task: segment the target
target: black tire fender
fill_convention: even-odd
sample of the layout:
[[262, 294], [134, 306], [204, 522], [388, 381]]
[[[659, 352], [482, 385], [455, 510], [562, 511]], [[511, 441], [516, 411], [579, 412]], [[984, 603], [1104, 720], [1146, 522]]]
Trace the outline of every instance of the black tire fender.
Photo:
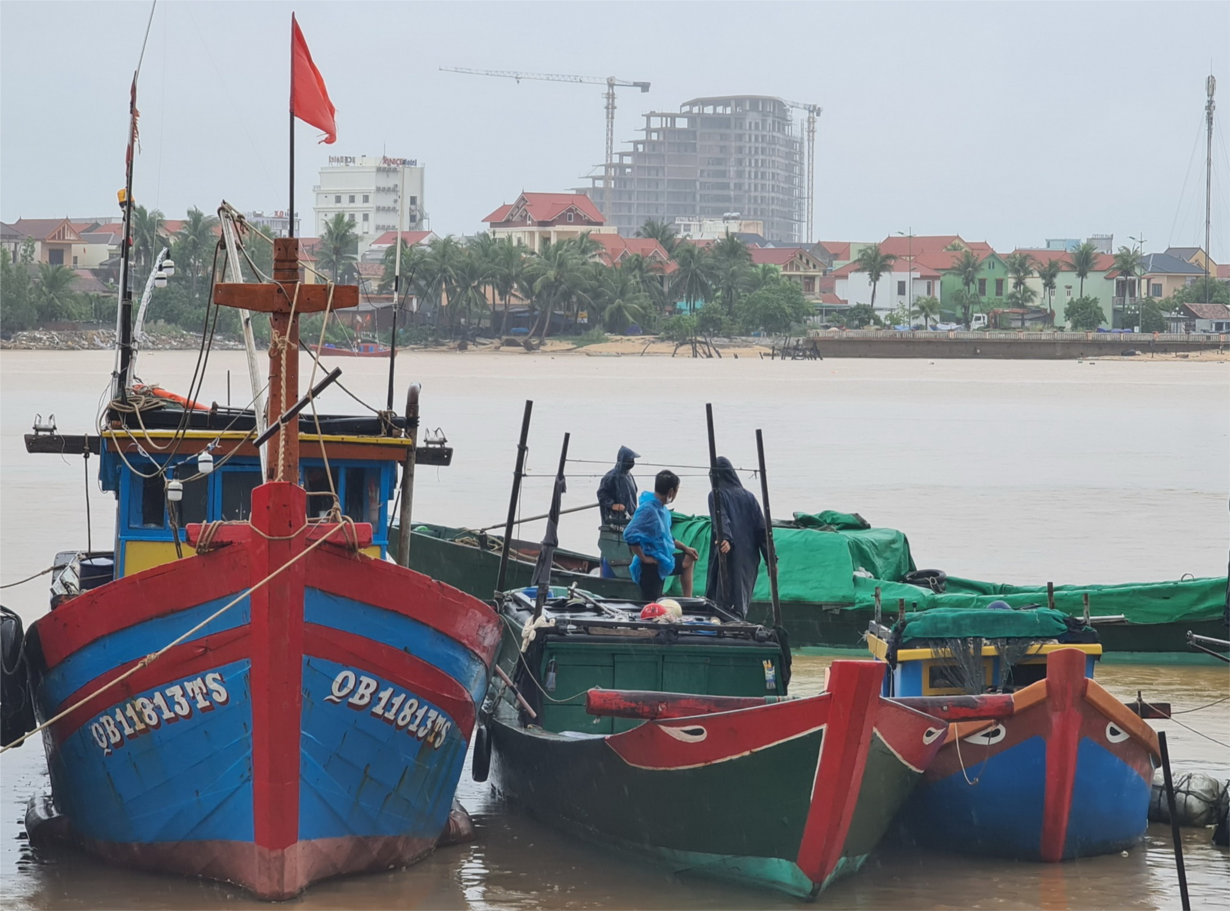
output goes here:
[[491, 745], [489, 731], [485, 725], [480, 724], [475, 728], [471, 769], [473, 781], [482, 782], [487, 781], [490, 769], [491, 751]]

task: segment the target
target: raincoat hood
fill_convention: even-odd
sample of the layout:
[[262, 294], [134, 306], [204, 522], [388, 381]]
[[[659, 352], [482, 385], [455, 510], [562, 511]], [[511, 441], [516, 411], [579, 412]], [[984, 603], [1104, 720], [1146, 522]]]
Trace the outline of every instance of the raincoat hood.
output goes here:
[[622, 472], [630, 471], [635, 466], [635, 459], [641, 457], [627, 446], [621, 446], [617, 454], [616, 469]]
[[742, 489], [743, 485], [728, 457], [718, 456], [715, 462], [715, 478], [720, 489]]

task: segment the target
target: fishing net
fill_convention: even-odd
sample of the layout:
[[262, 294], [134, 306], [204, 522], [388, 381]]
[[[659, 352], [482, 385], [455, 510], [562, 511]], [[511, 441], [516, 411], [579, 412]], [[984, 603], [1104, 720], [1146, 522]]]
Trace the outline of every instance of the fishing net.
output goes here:
[[943, 662], [932, 665], [930, 686], [934, 688], [957, 688], [970, 695], [976, 695], [984, 692], [988, 682], [985, 678], [982, 653], [984, 639], [977, 637], [926, 639], [920, 644], [930, 649], [933, 657]]
[[1014, 638], [1010, 639], [995, 639], [990, 643], [1000, 657], [1000, 680], [999, 691], [1009, 692], [1012, 685], [1013, 672], [1017, 664], [1043, 644], [1054, 640], [1049, 638], [1045, 639], [1029, 638]]

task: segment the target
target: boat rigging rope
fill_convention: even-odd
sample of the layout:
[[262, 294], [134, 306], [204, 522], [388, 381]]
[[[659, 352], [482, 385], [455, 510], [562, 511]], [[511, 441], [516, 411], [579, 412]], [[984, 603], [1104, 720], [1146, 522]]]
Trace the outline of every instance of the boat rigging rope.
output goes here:
[[8, 583], [0, 586], [0, 590], [6, 589], [18, 586], [42, 576], [53, 571], [56, 567], [52, 565], [34, 574], [16, 582]]
[[[271, 338], [271, 348], [278, 351], [280, 358], [280, 376], [282, 380], [282, 386], [279, 391], [283, 401], [278, 403], [279, 413], [285, 404], [285, 382], [288, 351], [290, 344], [290, 333], [294, 330], [299, 291], [303, 284], [296, 281], [287, 326], [287, 335], [281, 335], [273, 334]], [[278, 437], [279, 441], [279, 453], [285, 453], [286, 435], [289, 422], [279, 421]], [[283, 475], [283, 469], [284, 459], [279, 456], [276, 480], [280, 482], [284, 480]], [[295, 421], [296, 435], [298, 432], [298, 422]]]
[[[1173, 711], [1170, 716], [1161, 720], [1170, 720], [1194, 734], [1225, 748], [1230, 749], [1230, 744], [1224, 742], [1202, 732], [1174, 718], [1173, 719]], [[1196, 709], [1188, 710], [1189, 711], [1199, 711], [1217, 704], [1216, 702]], [[1156, 708], [1146, 701], [1142, 700], [1142, 704], [1151, 708]]]
[[[172, 648], [184, 641], [270, 582], [324, 543], [341, 528], [345, 527], [345, 523], [339, 523], [296, 555], [205, 619], [161, 648], [139, 660], [133, 667], [103, 685], [16, 740], [0, 748], [0, 754], [21, 745], [28, 739], [51, 726], [90, 701], [154, 662]], [[265, 535], [251, 525], [253, 531], [270, 540], [285, 540], [285, 538]], [[288, 537], [297, 537], [309, 523]]]
[[[319, 417], [316, 405], [316, 398], [313, 394], [310, 400], [312, 414], [325, 471], [333, 501], [329, 516], [340, 519], [342, 515], [339, 497], [335, 486], [319, 421]], [[328, 322], [331, 315], [335, 285], [329, 282], [326, 306], [322, 321], [318, 347], [323, 346]], [[314, 358], [307, 386], [308, 390], [314, 388], [314, 383], [319, 360]]]

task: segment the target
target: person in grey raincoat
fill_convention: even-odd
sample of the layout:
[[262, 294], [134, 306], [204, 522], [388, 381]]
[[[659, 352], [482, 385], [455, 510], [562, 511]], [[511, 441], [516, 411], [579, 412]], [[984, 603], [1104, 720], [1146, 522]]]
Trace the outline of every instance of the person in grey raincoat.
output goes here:
[[[744, 488], [730, 461], [723, 456], [716, 459], [717, 496], [720, 496], [720, 526], [714, 521], [714, 537], [709, 559], [706, 596], [725, 609], [742, 617], [746, 617], [750, 606], [762, 554], [768, 559], [766, 532], [763, 513], [755, 496]], [[726, 573], [725, 584], [719, 584], [721, 560], [718, 555], [719, 548], [724, 556]], [[710, 516], [713, 517], [715, 491], [710, 491], [708, 501]]]
[[636, 509], [638, 492], [637, 484], [630, 473], [639, 455], [628, 447], [622, 445], [618, 452], [616, 466], [606, 473], [600, 482], [597, 493], [602, 523], [623, 525], [628, 523]]

